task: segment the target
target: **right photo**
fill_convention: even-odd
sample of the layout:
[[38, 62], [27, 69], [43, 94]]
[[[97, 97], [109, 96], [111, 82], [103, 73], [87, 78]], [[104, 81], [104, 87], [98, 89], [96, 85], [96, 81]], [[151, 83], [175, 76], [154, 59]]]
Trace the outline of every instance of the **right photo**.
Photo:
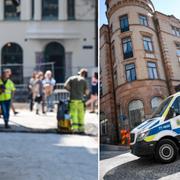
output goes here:
[[174, 0], [169, 1], [163, 0], [101, 0], [99, 4], [100, 15], [99, 38], [99, 67], [100, 107], [99, 118], [100, 122], [99, 129], [100, 138], [99, 163], [99, 180], [116, 180], [159, 180], [180, 179], [180, 174], [179, 170], [180, 162], [180, 156], [179, 152], [180, 144], [180, 12], [179, 14], [180, 1]]

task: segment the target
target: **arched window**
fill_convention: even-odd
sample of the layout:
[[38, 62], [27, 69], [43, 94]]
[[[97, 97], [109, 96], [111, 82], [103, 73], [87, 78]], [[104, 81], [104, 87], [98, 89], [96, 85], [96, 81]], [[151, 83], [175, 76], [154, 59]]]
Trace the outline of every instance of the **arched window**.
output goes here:
[[58, 0], [42, 0], [42, 19], [58, 19]]
[[108, 132], [107, 127], [107, 123], [108, 121], [106, 116], [104, 112], [101, 112], [100, 115], [100, 135], [102, 136], [103, 135], [107, 135]]
[[145, 121], [145, 117], [144, 108], [142, 101], [138, 100], [132, 100], [129, 104], [129, 113], [130, 125], [131, 129], [135, 128], [137, 126], [141, 123]]
[[151, 104], [153, 112], [155, 111], [155, 110], [160, 104], [163, 100], [161, 97], [155, 97], [151, 100]]
[[4, 0], [4, 8], [5, 12], [4, 13], [5, 19], [8, 19], [17, 20], [15, 19], [19, 20], [20, 16], [20, 0]]
[[75, 19], [75, 5], [74, 0], [68, 0], [68, 19], [71, 20]]
[[23, 84], [23, 53], [22, 49], [18, 44], [14, 43], [7, 43], [2, 49], [2, 70], [7, 69], [7, 68], [12, 70], [11, 80], [16, 84]]

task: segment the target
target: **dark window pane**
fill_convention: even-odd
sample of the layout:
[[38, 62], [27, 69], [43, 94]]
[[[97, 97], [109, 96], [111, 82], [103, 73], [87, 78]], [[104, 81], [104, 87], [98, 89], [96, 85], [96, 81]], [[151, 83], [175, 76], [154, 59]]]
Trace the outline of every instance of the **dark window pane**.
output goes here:
[[131, 81], [131, 77], [130, 70], [129, 70], [126, 72], [127, 76], [127, 82], [130, 82]]
[[127, 44], [123, 44], [123, 49], [124, 53], [127, 53], [128, 51], [128, 44], [126, 43]]
[[45, 18], [57, 18], [58, 16], [58, 0], [43, 0], [42, 3], [42, 17]]
[[134, 68], [134, 64], [129, 64], [131, 65], [126, 65], [126, 70], [128, 70]]
[[148, 50], [148, 44], [145, 40], [144, 42], [144, 46], [145, 50]]
[[153, 51], [152, 45], [153, 44], [149, 42], [148, 44], [149, 46], [149, 50], [152, 51]]
[[74, 5], [75, 7], [74, 2], [74, 0], [68, 0], [68, 19], [75, 19], [75, 12], [74, 9], [75, 11]]
[[20, 14], [20, 1], [17, 2], [19, 3], [15, 4], [11, 1], [13, 0], [5, 0], [5, 18], [18, 18], [19, 20]]
[[148, 61], [148, 67], [156, 67], [155, 63], [149, 63]]
[[129, 26], [128, 21], [128, 19], [126, 19], [125, 22], [125, 27]]
[[125, 25], [124, 21], [121, 21], [121, 28], [124, 28], [125, 26]]
[[174, 27], [172, 27], [173, 34], [176, 35], [176, 33]]
[[156, 68], [153, 68], [154, 78], [157, 79], [158, 79], [157, 71]]
[[148, 68], [149, 70], [149, 74], [151, 79], [153, 79], [153, 73], [152, 68]]
[[132, 80], [136, 80], [136, 76], [135, 69], [132, 69], [131, 74], [132, 72]]
[[128, 51], [132, 51], [132, 45], [130, 41], [128, 44]]

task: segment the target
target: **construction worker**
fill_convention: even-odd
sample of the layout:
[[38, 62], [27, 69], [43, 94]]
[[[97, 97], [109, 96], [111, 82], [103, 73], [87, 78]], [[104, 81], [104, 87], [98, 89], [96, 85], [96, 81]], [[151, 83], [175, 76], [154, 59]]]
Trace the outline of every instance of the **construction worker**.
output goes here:
[[[13, 111], [14, 115], [18, 114], [20, 112], [15, 111], [15, 109], [13, 104], [13, 100], [11, 100], [11, 108]], [[6, 69], [7, 77], [9, 80], [12, 73], [11, 69]]]
[[9, 115], [11, 104], [11, 99], [13, 99], [15, 88], [13, 82], [9, 79], [8, 79], [6, 71], [2, 71], [2, 75], [0, 81], [0, 86], [2, 90], [0, 92], [0, 103], [2, 111], [4, 118], [5, 124], [5, 128], [10, 128], [10, 126], [8, 124], [9, 119]]
[[84, 106], [84, 98], [83, 96], [84, 94], [89, 95], [88, 82], [84, 79], [87, 78], [87, 70], [85, 69], [81, 69], [79, 77], [78, 75], [70, 77], [65, 83], [64, 88], [70, 91], [70, 96], [69, 109], [71, 117], [71, 121], [72, 129], [73, 134], [79, 134], [83, 135], [85, 134], [84, 131], [85, 130], [84, 123], [84, 113], [85, 115]]

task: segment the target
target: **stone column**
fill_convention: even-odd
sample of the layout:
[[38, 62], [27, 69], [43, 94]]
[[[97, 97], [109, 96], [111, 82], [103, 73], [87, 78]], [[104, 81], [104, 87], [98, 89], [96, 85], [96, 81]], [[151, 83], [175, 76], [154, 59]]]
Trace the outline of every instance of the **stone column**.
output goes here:
[[31, 0], [25, 0], [21, 1], [20, 9], [21, 11], [20, 15], [21, 13], [20, 17], [21, 15], [20, 19], [23, 20], [30, 20], [31, 6]]
[[67, 20], [67, 0], [58, 0], [59, 5], [58, 3], [59, 6], [57, 7], [59, 7], [58, 12], [59, 10], [58, 19], [61, 20]]
[[35, 0], [34, 3], [34, 20], [41, 20], [42, 16], [42, 0]]
[[0, 0], [0, 20], [4, 20], [4, 0]]
[[65, 80], [67, 80], [71, 75], [72, 77], [72, 52], [66, 52], [65, 55]]

